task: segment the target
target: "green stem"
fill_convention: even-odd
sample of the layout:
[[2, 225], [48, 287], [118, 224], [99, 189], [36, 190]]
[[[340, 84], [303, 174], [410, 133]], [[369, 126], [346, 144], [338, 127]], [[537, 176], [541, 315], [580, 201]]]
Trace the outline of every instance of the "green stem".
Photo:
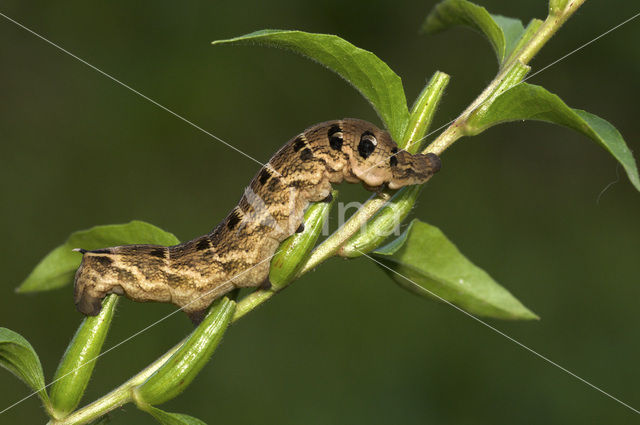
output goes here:
[[234, 316], [231, 323], [234, 323], [248, 313], [264, 302], [271, 298], [277, 292], [270, 290], [257, 290], [243, 298], [240, 302], [238, 302]]
[[517, 57], [523, 64], [528, 64], [539, 51], [548, 41], [575, 12], [586, 0], [569, 0], [565, 7], [560, 10], [552, 8], [547, 18], [538, 30], [536, 35], [524, 46], [521, 51], [517, 53]]

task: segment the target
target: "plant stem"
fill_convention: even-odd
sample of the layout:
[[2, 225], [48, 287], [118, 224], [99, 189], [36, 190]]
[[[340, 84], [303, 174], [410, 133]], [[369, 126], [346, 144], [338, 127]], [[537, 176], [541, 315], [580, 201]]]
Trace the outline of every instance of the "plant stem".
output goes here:
[[557, 10], [552, 8], [548, 16], [536, 34], [529, 43], [527, 43], [517, 55], [522, 63], [527, 64], [572, 15], [586, 0], [570, 0], [563, 10]]
[[264, 302], [271, 298], [277, 292], [270, 290], [257, 290], [252, 293], [248, 295], [238, 302], [234, 316], [231, 323], [234, 323], [248, 313]]

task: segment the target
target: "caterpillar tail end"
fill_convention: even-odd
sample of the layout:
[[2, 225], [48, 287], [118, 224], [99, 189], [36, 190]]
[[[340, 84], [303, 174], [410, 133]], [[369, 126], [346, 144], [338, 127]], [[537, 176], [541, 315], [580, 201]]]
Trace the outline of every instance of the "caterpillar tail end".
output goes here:
[[81, 264], [76, 272], [74, 282], [74, 302], [77, 310], [85, 316], [94, 316], [98, 315], [102, 307], [102, 300], [105, 295], [93, 294], [92, 292], [93, 285], [90, 284], [91, 280], [85, 269], [85, 262], [86, 256], [84, 256], [86, 250], [78, 248], [73, 250], [83, 253], [83, 259]]

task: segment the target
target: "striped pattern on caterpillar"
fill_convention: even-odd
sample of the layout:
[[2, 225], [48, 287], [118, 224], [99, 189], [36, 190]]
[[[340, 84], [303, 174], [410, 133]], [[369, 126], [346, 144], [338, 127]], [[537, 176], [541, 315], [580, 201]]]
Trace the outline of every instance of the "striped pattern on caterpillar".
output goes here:
[[85, 315], [97, 315], [101, 309], [101, 301], [108, 294], [115, 293], [140, 302], [154, 301], [172, 303], [182, 308], [195, 323], [201, 320], [210, 304], [217, 298], [237, 287], [268, 287], [269, 259], [282, 241], [303, 227], [303, 213], [309, 203], [323, 201], [330, 197], [331, 185], [339, 182], [362, 183], [367, 190], [378, 191], [384, 188], [397, 189], [404, 186], [423, 183], [440, 169], [440, 160], [436, 154], [412, 154], [399, 149], [388, 133], [365, 121], [354, 119], [343, 119], [316, 124], [286, 143], [254, 177], [238, 204], [211, 233], [181, 244], [168, 247], [144, 244], [119, 246], [89, 251], [78, 249], [84, 256], [75, 276], [74, 298], [77, 309]]

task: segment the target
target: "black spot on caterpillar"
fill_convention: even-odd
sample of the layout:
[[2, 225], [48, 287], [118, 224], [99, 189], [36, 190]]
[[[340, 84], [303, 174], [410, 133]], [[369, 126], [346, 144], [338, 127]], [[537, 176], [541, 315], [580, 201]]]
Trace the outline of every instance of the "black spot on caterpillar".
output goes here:
[[377, 144], [377, 141], [374, 135], [370, 131], [366, 131], [361, 135], [360, 142], [358, 145], [358, 151], [361, 157], [365, 159], [369, 157], [373, 152]]
[[305, 142], [303, 136], [298, 136], [294, 141], [293, 145], [293, 149], [296, 153], [297, 152], [305, 146]]
[[237, 209], [234, 209], [227, 219], [227, 226], [229, 230], [233, 230], [235, 227], [241, 220], [240, 214], [238, 213]]
[[166, 248], [158, 248], [153, 250], [148, 253], [152, 256], [154, 256], [160, 258], [165, 258], [165, 255], [167, 251]]
[[303, 161], [307, 161], [313, 158], [313, 154], [311, 150], [307, 148], [303, 150], [302, 151], [300, 154], [300, 159]]
[[105, 267], [108, 267], [112, 265], [113, 261], [112, 259], [106, 256], [97, 256], [96, 258], [96, 262]]
[[263, 168], [260, 173], [259, 177], [259, 181], [261, 185], [264, 185], [269, 178], [271, 177], [271, 173], [270, 172], [267, 168]]
[[196, 249], [200, 251], [209, 249], [211, 247], [211, 243], [207, 237], [203, 237], [196, 245]]
[[109, 292], [122, 294], [135, 301], [170, 302], [180, 307], [194, 320], [199, 319], [213, 300], [235, 288], [260, 286], [268, 282], [269, 259], [283, 240], [304, 228], [302, 221], [304, 210], [310, 202], [331, 201], [331, 185], [345, 181], [352, 183], [360, 182], [368, 189], [386, 187], [392, 190], [424, 182], [440, 169], [440, 159], [434, 154], [411, 154], [399, 149], [388, 133], [365, 121], [354, 119], [345, 119], [316, 124], [291, 140], [272, 157], [267, 165], [257, 173], [237, 205], [220, 225], [207, 235], [170, 247], [151, 245], [126, 245], [91, 251], [79, 249], [83, 255], [82, 262], [75, 275], [74, 300], [78, 310], [87, 315], [97, 315], [101, 308], [101, 301]]
[[334, 125], [329, 128], [328, 133], [329, 142], [332, 149], [337, 150], [341, 150], [343, 144], [342, 129], [338, 125]]

